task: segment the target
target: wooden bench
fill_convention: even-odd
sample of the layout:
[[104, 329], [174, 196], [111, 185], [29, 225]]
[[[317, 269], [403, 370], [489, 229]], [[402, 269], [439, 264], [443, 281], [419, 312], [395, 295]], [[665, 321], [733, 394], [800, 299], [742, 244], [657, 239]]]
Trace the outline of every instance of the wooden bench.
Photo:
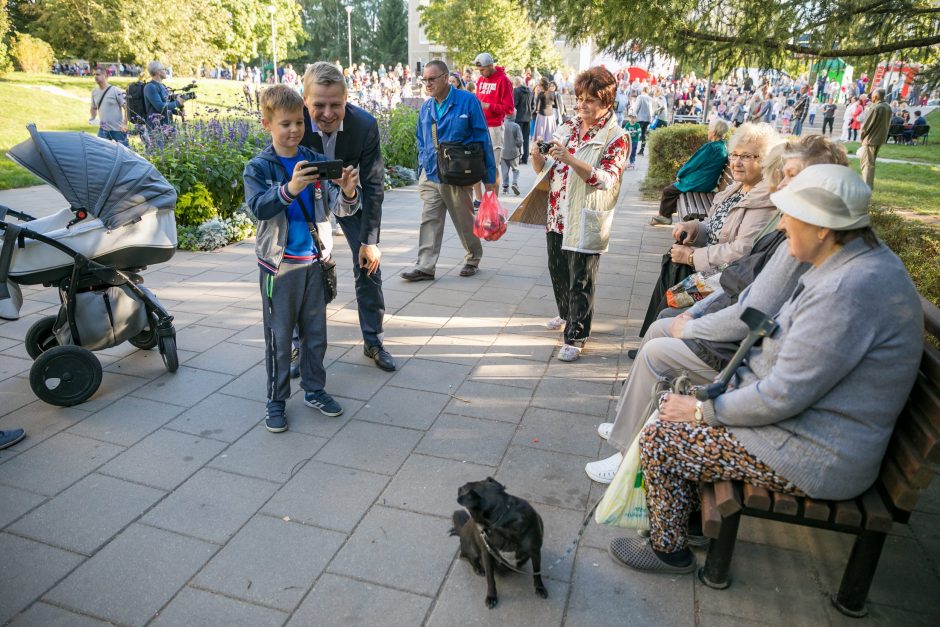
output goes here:
[[[832, 596], [832, 603], [842, 613], [856, 618], [867, 615], [866, 600], [887, 535], [895, 522], [906, 525], [922, 491], [930, 484], [934, 474], [933, 463], [940, 462], [940, 351], [926, 341], [918, 378], [897, 423], [875, 484], [858, 498], [842, 501], [823, 501], [780, 494], [740, 482], [702, 483], [700, 489], [704, 534], [712, 539], [704, 566], [698, 573], [699, 579], [710, 588], [723, 589], [730, 585], [730, 566], [740, 519], [744, 515], [853, 534], [856, 538], [837, 593]], [[936, 340], [940, 338], [940, 310], [922, 297], [927, 334]]]
[[696, 115], [692, 114], [688, 115], [681, 115], [677, 114], [673, 116], [672, 124], [684, 124], [682, 123], [700, 124], [702, 123], [702, 119], [700, 115]]
[[[708, 211], [717, 192], [684, 192], [679, 197], [677, 204], [677, 212], [679, 221], [702, 220], [708, 217]], [[733, 178], [731, 174], [730, 166], [726, 166], [719, 180], [717, 191], [719, 192], [725, 189], [733, 182]]]

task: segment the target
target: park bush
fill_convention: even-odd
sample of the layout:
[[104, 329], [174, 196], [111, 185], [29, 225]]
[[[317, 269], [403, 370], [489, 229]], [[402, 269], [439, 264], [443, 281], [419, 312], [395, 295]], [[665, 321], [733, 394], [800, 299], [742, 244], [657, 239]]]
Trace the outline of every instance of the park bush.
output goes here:
[[13, 40], [11, 48], [11, 55], [20, 69], [25, 72], [32, 73], [48, 72], [56, 58], [51, 46], [43, 40], [24, 33], [19, 33]]
[[870, 211], [872, 226], [878, 235], [903, 261], [915, 285], [923, 297], [940, 307], [940, 266], [937, 262], [940, 257], [940, 229], [915, 219], [909, 219], [889, 209], [874, 207]]
[[178, 196], [175, 212], [177, 225], [185, 226], [196, 226], [208, 220], [218, 217], [218, 212], [212, 197], [205, 185], [200, 182], [191, 187], [189, 191]]
[[648, 135], [648, 142], [649, 165], [646, 177], [641, 186], [641, 190], [648, 195], [658, 196], [662, 188], [674, 182], [679, 169], [695, 151], [707, 141], [707, 126], [692, 124], [679, 124], [657, 129]]
[[12, 65], [9, 47], [7, 41], [7, 37], [11, 26], [8, 13], [8, 8], [5, 6], [0, 6], [0, 76], [12, 70]]
[[393, 109], [377, 113], [383, 157], [386, 167], [402, 166], [413, 170], [417, 169], [417, 148], [416, 131], [418, 120], [418, 111], [408, 106], [400, 105]]

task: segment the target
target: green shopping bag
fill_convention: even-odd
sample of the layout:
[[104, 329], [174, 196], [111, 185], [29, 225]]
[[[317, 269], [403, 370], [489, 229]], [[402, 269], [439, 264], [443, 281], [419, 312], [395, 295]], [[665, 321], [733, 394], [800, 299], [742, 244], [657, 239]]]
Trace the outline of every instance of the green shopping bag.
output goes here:
[[641, 434], [638, 434], [625, 455], [613, 480], [608, 487], [595, 512], [595, 521], [599, 524], [638, 529], [649, 529], [649, 523], [643, 471], [640, 461], [640, 442]]

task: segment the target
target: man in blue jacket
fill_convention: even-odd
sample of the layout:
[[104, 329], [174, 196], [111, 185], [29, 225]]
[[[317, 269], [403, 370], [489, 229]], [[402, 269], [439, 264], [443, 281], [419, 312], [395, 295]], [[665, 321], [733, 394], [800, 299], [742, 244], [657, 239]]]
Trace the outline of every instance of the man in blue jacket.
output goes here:
[[650, 225], [667, 225], [672, 223], [672, 215], [676, 212], [679, 195], [685, 192], [713, 192], [727, 163], [727, 149], [724, 138], [729, 129], [728, 123], [720, 119], [714, 119], [709, 126], [708, 141], [699, 148], [678, 171], [676, 182], [664, 188], [662, 192], [659, 214], [651, 219]]
[[[407, 281], [433, 280], [443, 237], [445, 211], [450, 215], [466, 253], [460, 276], [467, 277], [475, 275], [482, 256], [482, 243], [473, 233], [473, 213], [472, 188], [440, 183], [438, 175], [435, 143], [482, 143], [484, 147], [485, 171], [483, 182], [487, 191], [495, 191], [496, 167], [488, 129], [480, 103], [472, 93], [452, 88], [448, 81], [449, 69], [441, 60], [432, 60], [425, 66], [422, 81], [430, 97], [421, 107], [416, 131], [420, 174], [419, 181], [419, 194], [424, 204], [419, 234], [418, 258], [414, 270], [402, 272], [401, 277]], [[436, 124], [436, 142], [432, 135], [432, 122]]]
[[168, 73], [163, 64], [158, 61], [148, 63], [148, 72], [151, 76], [152, 80], [145, 85], [144, 90], [145, 105], [147, 114], [146, 124], [149, 129], [159, 125], [168, 126], [172, 125], [172, 115], [180, 110], [181, 106], [178, 99], [170, 96], [170, 92], [163, 82], [167, 77]]

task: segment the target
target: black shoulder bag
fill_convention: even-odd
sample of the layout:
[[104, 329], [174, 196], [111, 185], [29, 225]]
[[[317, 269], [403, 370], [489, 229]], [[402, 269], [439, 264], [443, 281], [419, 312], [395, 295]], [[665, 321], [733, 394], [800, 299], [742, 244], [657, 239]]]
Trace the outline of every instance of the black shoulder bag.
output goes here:
[[482, 181], [485, 173], [484, 143], [476, 142], [466, 144], [456, 143], [438, 143], [436, 122], [432, 121], [431, 127], [432, 137], [436, 151], [438, 175], [441, 183], [459, 186], [470, 186]]
[[[324, 258], [324, 247], [319, 235], [311, 214], [303, 200], [302, 195], [298, 195], [297, 199], [307, 222], [314, 243], [317, 248], [322, 271], [322, 278], [324, 287], [325, 303], [328, 304], [334, 300], [337, 294], [337, 281], [336, 264], [332, 257], [328, 258]], [[323, 193], [326, 215], [329, 215], [327, 201], [325, 200], [328, 190], [324, 189]], [[325, 189], [326, 184], [324, 181], [323, 185]]]

